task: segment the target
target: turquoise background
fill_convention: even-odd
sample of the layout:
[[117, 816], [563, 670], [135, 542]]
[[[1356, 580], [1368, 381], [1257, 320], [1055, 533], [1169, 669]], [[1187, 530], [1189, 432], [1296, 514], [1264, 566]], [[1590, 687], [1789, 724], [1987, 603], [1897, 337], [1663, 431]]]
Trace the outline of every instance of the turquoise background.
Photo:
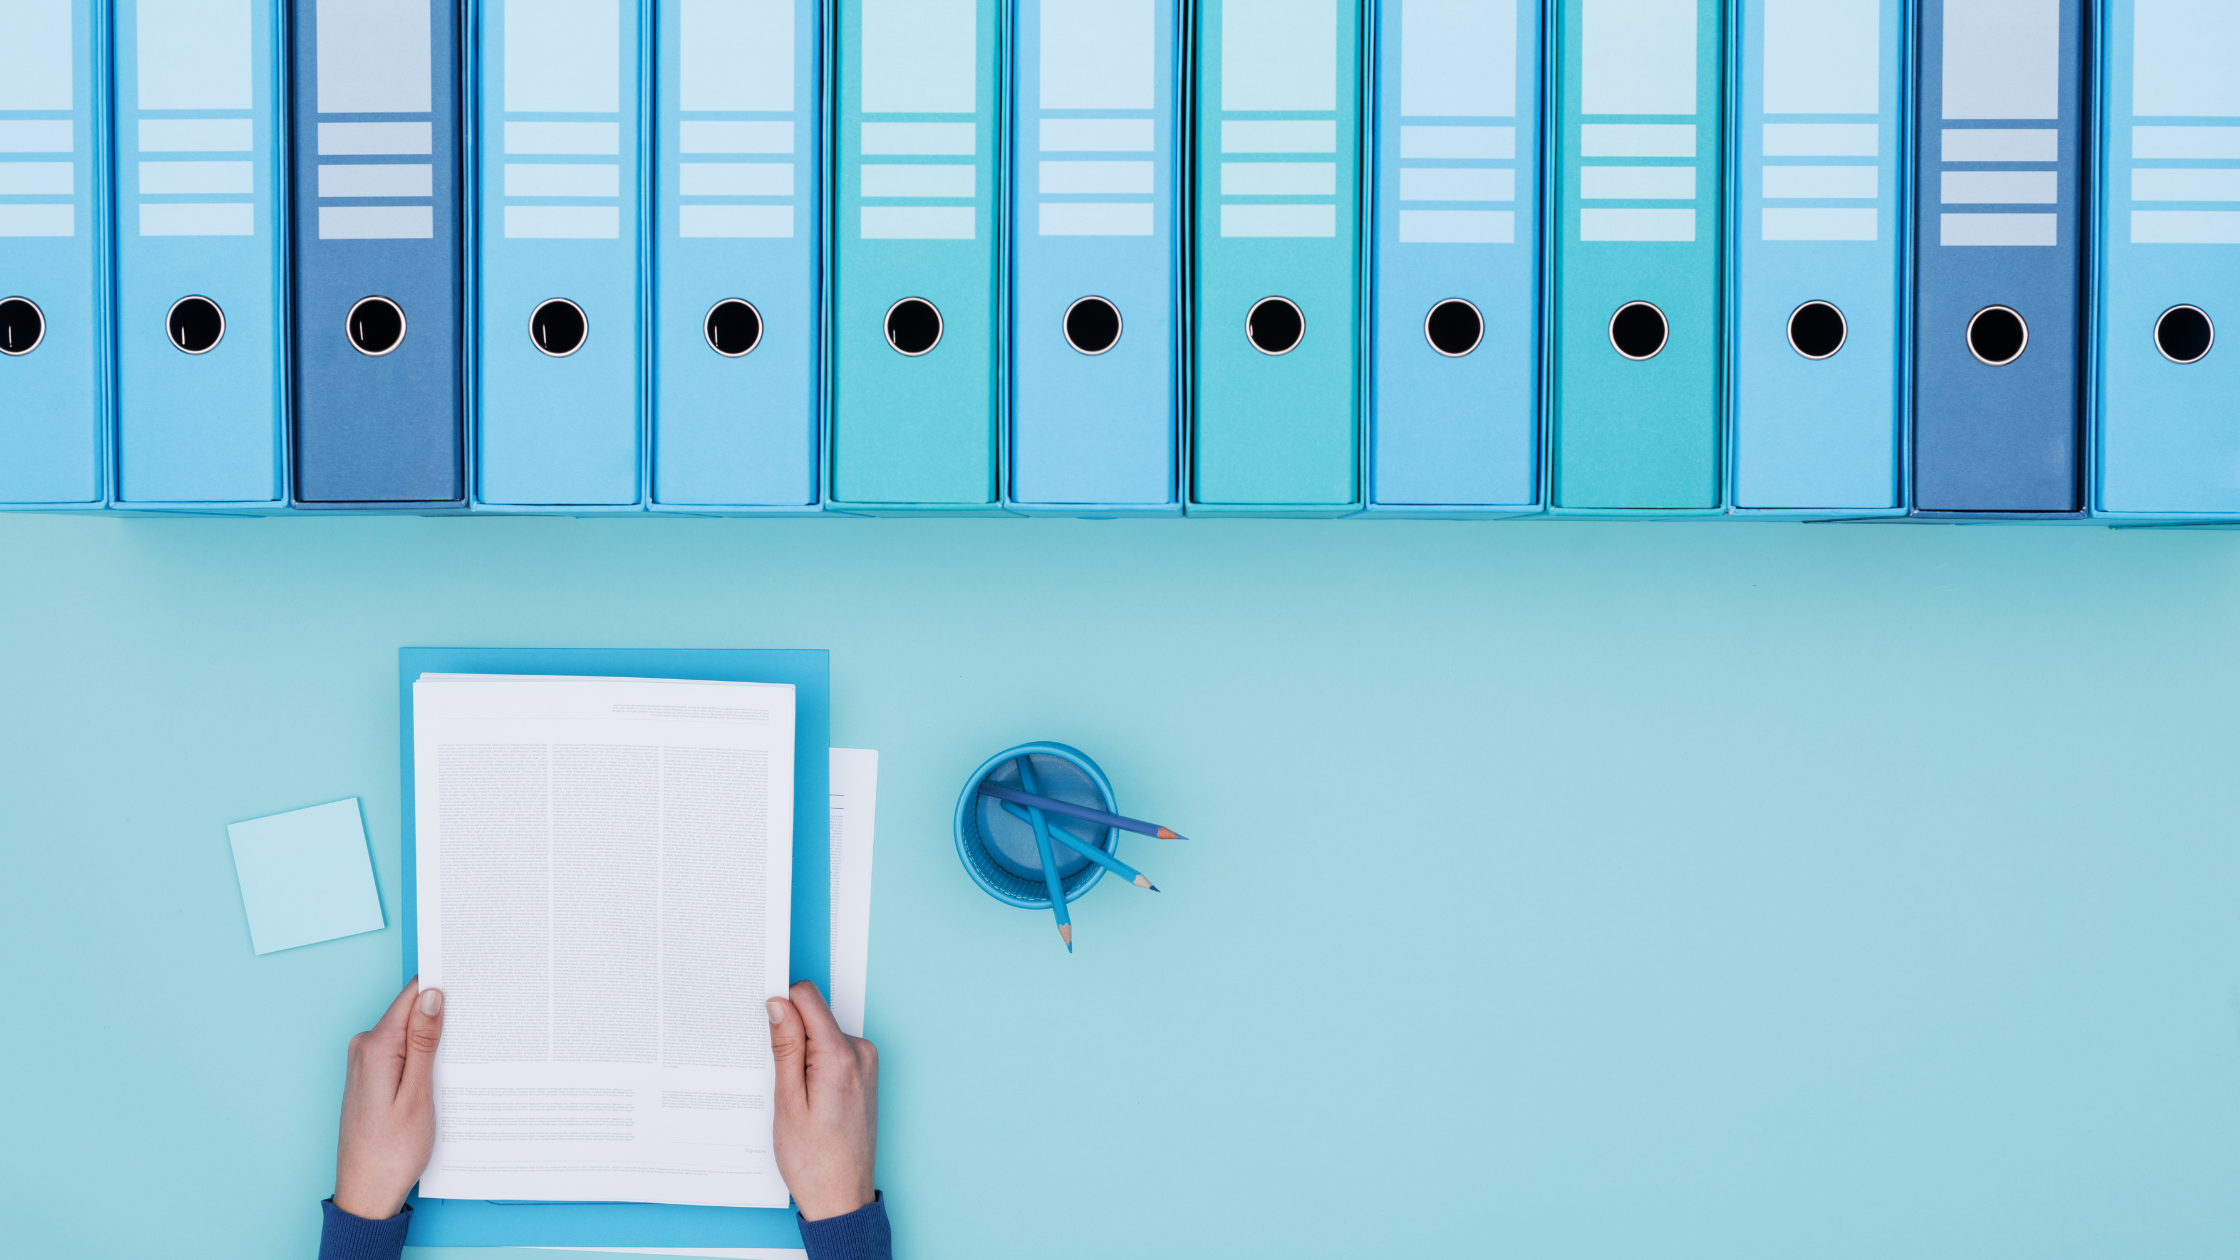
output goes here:
[[[0, 1152], [11, 1256], [308, 1257], [330, 1177], [344, 1045], [393, 995], [399, 956], [396, 651], [403, 644], [829, 647], [835, 741], [883, 754], [868, 1029], [884, 1050], [881, 1179], [906, 1257], [1444, 1256], [1877, 1260], [2224, 1255], [2240, 1247], [2240, 777], [2233, 772], [2240, 690], [2240, 535], [2071, 528], [1263, 521], [148, 520], [0, 516], [0, 955], [9, 959]], [[1080, 953], [1061, 952], [1046, 919], [985, 897], [956, 862], [949, 821], [961, 780], [991, 752], [1035, 738], [1079, 746], [1111, 775], [1121, 808], [1195, 837], [1126, 847], [1164, 894], [1104, 882], [1073, 907]], [[255, 958], [227, 853], [226, 823], [353, 795], [362, 797], [389, 929]], [[958, 567], [986, 557], [1033, 582], [1035, 622]]]

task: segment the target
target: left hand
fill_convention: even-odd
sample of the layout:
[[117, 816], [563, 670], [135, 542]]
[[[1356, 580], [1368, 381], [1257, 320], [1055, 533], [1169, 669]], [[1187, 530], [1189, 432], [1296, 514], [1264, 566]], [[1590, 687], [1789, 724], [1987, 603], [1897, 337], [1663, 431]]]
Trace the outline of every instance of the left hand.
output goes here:
[[341, 1119], [334, 1205], [367, 1221], [395, 1218], [428, 1163], [436, 1134], [431, 1071], [442, 1028], [443, 994], [437, 990], [420, 990], [416, 978], [403, 989], [374, 1028], [352, 1038], [348, 1046], [346, 1087]]

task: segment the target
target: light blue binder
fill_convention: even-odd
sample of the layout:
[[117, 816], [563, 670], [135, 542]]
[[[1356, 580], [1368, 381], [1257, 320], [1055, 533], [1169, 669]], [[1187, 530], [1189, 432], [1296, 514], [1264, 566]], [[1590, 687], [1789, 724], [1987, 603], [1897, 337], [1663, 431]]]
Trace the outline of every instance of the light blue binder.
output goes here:
[[1204, 0], [1195, 9], [1196, 134], [1191, 433], [1188, 510], [1195, 513], [1333, 516], [1359, 511], [1363, 343], [1360, 173], [1363, 23], [1362, 0]]
[[121, 508], [270, 510], [285, 505], [285, 112], [278, 106], [282, 26], [278, 0], [117, 0], [114, 15], [116, 212], [114, 337], [117, 362], [115, 503]]
[[1006, 504], [1021, 512], [1096, 516], [1179, 513], [1177, 467], [1182, 411], [1180, 356], [1184, 224], [1181, 191], [1183, 5], [1177, 0], [1011, 0], [1011, 235], [1008, 316], [1010, 459]]
[[596, 512], [643, 510], [643, 311], [642, 64], [646, 15], [638, 0], [478, 0], [478, 122], [475, 199], [478, 249], [475, 419], [478, 437], [475, 507], [481, 510]]
[[836, 204], [829, 273], [827, 502], [833, 507], [872, 512], [1000, 512], [1001, 152], [1002, 0], [839, 0], [835, 110]]
[[1730, 245], [1731, 476], [1734, 511], [1795, 516], [1861, 517], [1902, 513], [1907, 360], [1905, 335], [1907, 139], [1906, 12], [1901, 0], [1743, 0], [1738, 31], [1738, 123], [1731, 138], [1736, 178]]
[[2105, 0], [2099, 38], [2098, 235], [2092, 399], [2097, 416], [2099, 455], [2093, 508], [2099, 516], [2210, 519], [2240, 517], [2240, 340], [2240, 260], [2240, 7], [2223, 0]]
[[108, 412], [107, 195], [107, 37], [94, 0], [0, 0], [0, 183], [0, 508], [96, 510], [107, 496], [104, 455]]
[[1536, 511], [1540, 504], [1539, 452], [1541, 320], [1539, 202], [1541, 14], [1534, 0], [1381, 0], [1377, 8], [1369, 511], [1373, 514], [1460, 516], [1511, 515]]
[[815, 511], [819, 496], [818, 453], [822, 212], [822, 6], [818, 0], [660, 0], [656, 23], [653, 213], [654, 273], [650, 499], [652, 510], [759, 513]]

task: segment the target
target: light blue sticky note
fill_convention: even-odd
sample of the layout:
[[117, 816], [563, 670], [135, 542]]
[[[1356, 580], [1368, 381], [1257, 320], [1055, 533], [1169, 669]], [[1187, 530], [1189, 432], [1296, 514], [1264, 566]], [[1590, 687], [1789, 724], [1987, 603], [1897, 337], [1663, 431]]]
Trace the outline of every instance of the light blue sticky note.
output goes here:
[[358, 799], [349, 799], [229, 825], [228, 830], [255, 953], [259, 955], [384, 928], [385, 924], [373, 878]]

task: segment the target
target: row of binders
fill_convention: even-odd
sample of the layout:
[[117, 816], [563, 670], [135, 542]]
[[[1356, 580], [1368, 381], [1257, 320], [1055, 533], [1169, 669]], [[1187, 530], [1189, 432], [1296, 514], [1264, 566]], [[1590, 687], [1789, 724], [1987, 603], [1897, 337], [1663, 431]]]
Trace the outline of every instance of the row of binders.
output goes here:
[[0, 504], [42, 510], [810, 513], [1301, 514], [2240, 519], [2240, 349], [2216, 349], [2216, 321], [2240, 311], [2240, 5], [2228, 0], [1526, 0], [30, 0], [26, 0], [0, 3]]

